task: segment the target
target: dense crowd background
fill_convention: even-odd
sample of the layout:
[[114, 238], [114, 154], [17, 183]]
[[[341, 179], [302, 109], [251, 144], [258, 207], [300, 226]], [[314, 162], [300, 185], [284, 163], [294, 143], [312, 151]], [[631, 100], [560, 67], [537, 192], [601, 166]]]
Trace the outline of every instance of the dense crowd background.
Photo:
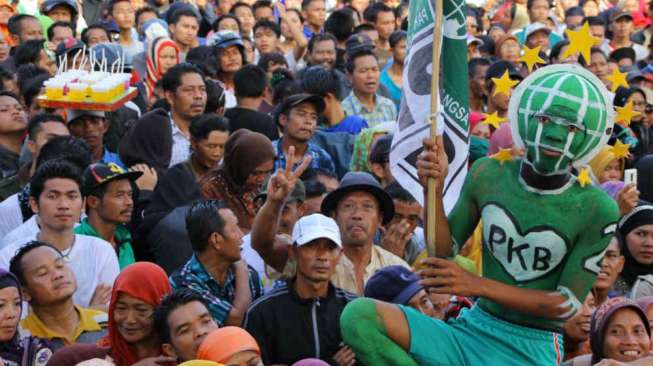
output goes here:
[[[477, 300], [451, 294], [435, 294], [422, 286], [417, 272], [426, 256], [422, 206], [394, 179], [388, 163], [393, 131], [399, 114], [406, 49], [409, 5], [407, 1], [333, 0], [193, 0], [170, 3], [166, 0], [0, 0], [0, 365], [209, 365], [195, 359], [230, 365], [361, 365], [341, 337], [339, 321], [343, 308], [358, 295], [410, 306], [432, 317], [447, 320]], [[653, 205], [653, 43], [652, 3], [645, 0], [468, 1], [466, 12], [470, 122], [469, 162], [507, 150], [516, 158], [524, 151], [515, 145], [506, 119], [510, 92], [496, 92], [497, 81], [506, 75], [519, 82], [531, 72], [522, 56], [536, 47], [542, 60], [535, 68], [558, 63], [580, 63], [613, 89], [615, 107], [632, 107], [631, 122], [616, 124], [609, 144], [590, 163], [592, 181], [617, 201], [622, 216], [617, 233], [607, 250], [596, 283], [581, 309], [564, 327], [565, 362], [574, 365], [635, 363], [651, 354], [653, 315]], [[113, 64], [122, 59], [138, 96], [114, 112], [42, 108], [38, 101], [47, 80], [62, 69], [95, 67], [84, 58]], [[599, 40], [588, 63], [576, 53], [566, 57], [566, 30], [576, 31], [585, 23]], [[481, 233], [479, 229], [453, 260], [471, 273], [482, 275]], [[637, 183], [624, 184], [624, 169], [637, 168]], [[619, 71], [626, 74], [627, 82], [614, 89]]]

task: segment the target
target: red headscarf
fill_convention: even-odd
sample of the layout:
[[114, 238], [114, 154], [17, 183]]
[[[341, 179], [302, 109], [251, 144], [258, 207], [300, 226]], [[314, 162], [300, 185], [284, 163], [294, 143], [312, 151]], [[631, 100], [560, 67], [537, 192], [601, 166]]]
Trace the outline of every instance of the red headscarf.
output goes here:
[[166, 274], [164, 270], [156, 264], [148, 262], [137, 262], [127, 267], [118, 275], [113, 286], [111, 300], [109, 308], [109, 318], [108, 335], [98, 343], [103, 346], [110, 346], [111, 349], [110, 354], [114, 358], [116, 366], [127, 366], [138, 362], [135, 351], [121, 336], [116, 326], [114, 318], [114, 311], [119, 294], [123, 293], [142, 301], [154, 307], [158, 305], [163, 297], [172, 291], [171, 287]]
[[146, 76], [145, 85], [147, 92], [147, 96], [150, 97], [154, 91], [155, 83], [163, 76], [160, 67], [160, 52], [166, 47], [171, 47], [175, 49], [177, 59], [175, 63], [179, 64], [179, 55], [180, 51], [176, 44], [169, 38], [165, 37], [157, 37], [148, 44], [148, 48], [146, 54]]

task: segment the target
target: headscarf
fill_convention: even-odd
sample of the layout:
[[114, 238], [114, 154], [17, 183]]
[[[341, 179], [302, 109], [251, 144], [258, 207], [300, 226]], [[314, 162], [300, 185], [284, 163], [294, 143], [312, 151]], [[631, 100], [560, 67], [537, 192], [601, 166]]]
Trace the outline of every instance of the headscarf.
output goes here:
[[640, 199], [645, 200], [643, 201], [653, 202], [653, 155], [648, 155], [643, 157], [636, 163], [635, 167], [638, 173], [637, 175], [638, 187], [637, 187], [640, 192]]
[[612, 146], [606, 145], [590, 160], [589, 165], [595, 178], [598, 180], [604, 171], [607, 166], [613, 161], [619, 159], [620, 167], [621, 171], [623, 172], [625, 161], [624, 163], [624, 159], [620, 159], [612, 153]]
[[[20, 336], [17, 329], [13, 337], [10, 341], [0, 342], [0, 358], [4, 360], [15, 362], [19, 364], [21, 363], [24, 350], [20, 342]], [[9, 287], [16, 287], [18, 291], [21, 302], [22, 304], [22, 293], [19, 281], [13, 274], [3, 269], [0, 269], [0, 290]]]
[[621, 297], [616, 297], [610, 299], [600, 306], [594, 313], [592, 317], [590, 333], [590, 345], [592, 352], [592, 359], [591, 364], [595, 364], [604, 358], [604, 353], [603, 345], [605, 337], [605, 332], [612, 316], [618, 311], [625, 308], [629, 308], [633, 310], [639, 315], [643, 322], [648, 335], [650, 336], [651, 332], [647, 318], [643, 310], [634, 301]]
[[146, 54], [146, 73], [145, 86], [148, 98], [153, 95], [155, 83], [163, 77], [160, 67], [160, 52], [166, 47], [171, 47], [175, 50], [176, 54], [177, 63], [179, 63], [179, 49], [175, 43], [170, 38], [164, 37], [158, 37], [148, 44], [148, 48]]
[[208, 360], [221, 363], [225, 363], [236, 354], [245, 351], [253, 351], [260, 355], [260, 349], [255, 339], [245, 330], [239, 327], [231, 326], [227, 326], [213, 331], [207, 335], [198, 349], [196, 358], [204, 360]]
[[637, 303], [644, 312], [645, 313], [646, 313], [649, 307], [653, 305], [653, 296], [646, 296], [640, 298], [636, 300]]
[[245, 129], [239, 129], [230, 136], [225, 145], [225, 150], [222, 164], [216, 169], [206, 174], [200, 182], [200, 190], [204, 199], [215, 199], [224, 201], [234, 213], [239, 221], [239, 226], [250, 229], [256, 212], [253, 200], [258, 193], [260, 186], [252, 190], [246, 187], [245, 183], [250, 174], [260, 165], [275, 158], [275, 151], [273, 145], [265, 135]]
[[109, 309], [109, 316], [108, 335], [97, 343], [101, 346], [111, 346], [110, 354], [115, 361], [116, 366], [126, 366], [134, 364], [138, 361], [135, 350], [124, 340], [117, 329], [114, 317], [114, 313], [117, 301], [120, 293], [126, 294], [150, 305], [156, 307], [164, 296], [172, 291], [168, 278], [164, 270], [156, 264], [148, 262], [137, 262], [125, 268], [118, 276], [114, 282]]
[[618, 224], [618, 230], [619, 234], [623, 240], [623, 245], [622, 252], [625, 258], [625, 264], [621, 276], [629, 286], [633, 285], [639, 275], [653, 274], [653, 264], [649, 265], [642, 264], [637, 261], [630, 252], [627, 243], [626, 237], [632, 230], [644, 225], [653, 224], [653, 205], [646, 203], [642, 203], [636, 207], [630, 212], [622, 217]]
[[374, 141], [374, 138], [378, 135], [383, 135], [389, 133], [392, 129], [388, 124], [384, 123], [362, 130], [356, 137], [350, 163], [350, 171], [359, 171], [371, 173], [372, 172], [368, 157]]
[[512, 134], [511, 127], [509, 123], [504, 123], [490, 136], [490, 144], [489, 146], [488, 155], [492, 155], [498, 153], [500, 149], [507, 149], [512, 148], [514, 144]]

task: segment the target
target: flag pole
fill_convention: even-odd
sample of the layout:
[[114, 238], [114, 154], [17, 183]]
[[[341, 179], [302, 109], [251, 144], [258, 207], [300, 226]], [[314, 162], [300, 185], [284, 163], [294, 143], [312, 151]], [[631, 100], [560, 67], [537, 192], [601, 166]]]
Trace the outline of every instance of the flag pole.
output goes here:
[[[431, 92], [431, 98], [429, 122], [430, 124], [430, 139], [435, 140], [437, 133], [437, 119], [439, 108], [439, 83], [440, 65], [442, 45], [443, 17], [443, 0], [434, 0], [435, 10], [433, 38], [432, 63]], [[429, 256], [436, 256], [436, 207], [435, 203], [436, 197], [436, 182], [434, 178], [429, 178], [427, 183], [426, 216], [427, 220], [426, 230], [427, 252]]]

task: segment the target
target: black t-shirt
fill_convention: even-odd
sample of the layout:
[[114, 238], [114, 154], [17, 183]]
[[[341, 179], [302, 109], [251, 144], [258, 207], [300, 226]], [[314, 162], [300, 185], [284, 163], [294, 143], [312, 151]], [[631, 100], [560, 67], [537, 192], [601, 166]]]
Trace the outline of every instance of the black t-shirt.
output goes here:
[[279, 139], [279, 132], [272, 118], [269, 116], [260, 112], [244, 108], [236, 107], [227, 110], [225, 113], [225, 117], [229, 119], [230, 127], [230, 132], [233, 132], [243, 128], [256, 132], [258, 132], [268, 137], [271, 141]]

